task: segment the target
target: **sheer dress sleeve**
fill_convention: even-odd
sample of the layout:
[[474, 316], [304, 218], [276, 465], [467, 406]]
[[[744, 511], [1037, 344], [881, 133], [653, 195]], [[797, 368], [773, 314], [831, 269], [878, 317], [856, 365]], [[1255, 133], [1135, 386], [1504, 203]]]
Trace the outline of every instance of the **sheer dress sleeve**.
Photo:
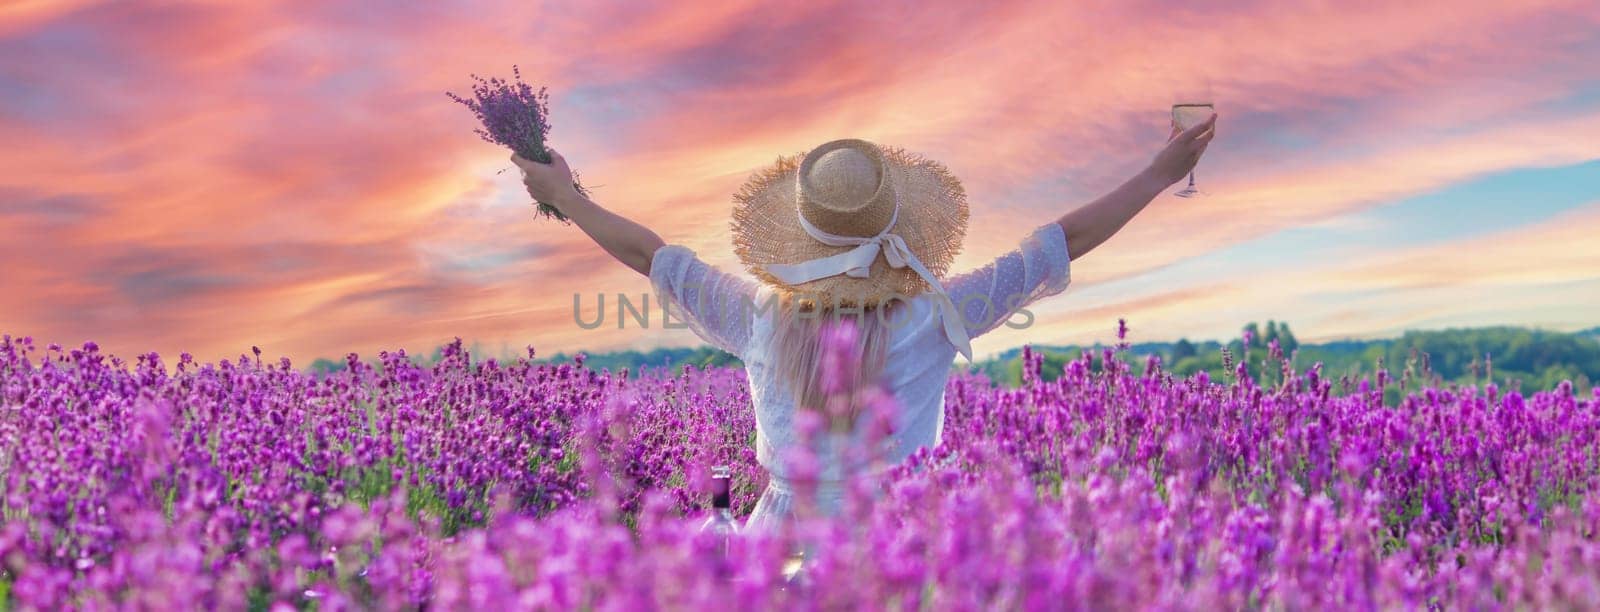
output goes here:
[[961, 312], [969, 335], [975, 338], [996, 328], [1021, 309], [1041, 299], [1063, 292], [1070, 282], [1070, 264], [1064, 229], [1056, 222], [1038, 228], [1023, 240], [1020, 246], [981, 268], [952, 277], [944, 283], [951, 298]]
[[667, 245], [657, 249], [652, 258], [650, 277], [659, 304], [671, 314], [666, 320], [673, 325], [684, 325], [705, 341], [742, 359], [746, 358], [745, 350], [751, 334], [752, 316], [758, 286], [754, 281], [722, 271], [701, 260], [694, 251], [679, 245]]

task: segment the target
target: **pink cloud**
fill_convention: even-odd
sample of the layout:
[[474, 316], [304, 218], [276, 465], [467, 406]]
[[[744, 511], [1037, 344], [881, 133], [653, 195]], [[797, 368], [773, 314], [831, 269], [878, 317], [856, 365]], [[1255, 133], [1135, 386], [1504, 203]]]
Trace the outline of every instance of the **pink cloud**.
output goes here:
[[[610, 262], [575, 229], [530, 221], [514, 178], [494, 175], [506, 155], [470, 135], [471, 117], [441, 94], [466, 88], [468, 72], [505, 72], [513, 62], [553, 90], [557, 143], [596, 188], [597, 200], [734, 269], [725, 232], [730, 195], [750, 172], [777, 156], [847, 135], [916, 149], [946, 163], [966, 184], [976, 210], [961, 269], [1009, 250], [1025, 232], [1128, 176], [1160, 146], [1164, 109], [1180, 86], [1209, 79], [1226, 134], [1202, 167], [1201, 183], [1217, 195], [1181, 206], [1163, 200], [1074, 272], [1080, 285], [1130, 277], [1263, 233], [1313, 222], [1500, 168], [1587, 160], [1600, 127], [1594, 107], [1553, 112], [1549, 105], [1600, 77], [1591, 63], [1600, 9], [1588, 2], [1327, 5], [1256, 4], [1247, 9], [1203, 11], [1133, 2], [1081, 6], [1019, 2], [939, 8], [846, 3], [502, 4], [458, 12], [445, 5], [417, 5], [378, 13], [353, 5], [250, 2], [203, 6], [33, 1], [0, 8], [0, 49], [27, 60], [1, 64], [0, 136], [23, 146], [0, 149], [0, 195], [56, 212], [0, 215], [0, 230], [39, 242], [0, 250], [0, 265], [9, 271], [0, 316], [17, 330], [53, 338], [93, 338], [116, 350], [188, 350], [219, 357], [258, 343], [301, 359], [398, 346], [420, 349], [456, 336], [559, 350], [695, 342], [684, 332], [578, 329], [570, 323], [573, 292], [645, 292], [644, 279]], [[1196, 290], [1080, 312], [1091, 319], [1120, 307], [1166, 314], [1229, 306]], [[1072, 333], [1068, 327], [1041, 327], [1036, 335]]]

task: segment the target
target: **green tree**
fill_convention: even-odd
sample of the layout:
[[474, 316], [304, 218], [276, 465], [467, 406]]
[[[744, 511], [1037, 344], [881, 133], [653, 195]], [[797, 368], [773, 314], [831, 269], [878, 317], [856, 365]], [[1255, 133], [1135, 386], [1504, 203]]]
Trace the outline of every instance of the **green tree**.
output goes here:
[[1197, 351], [1194, 345], [1186, 339], [1179, 339], [1173, 346], [1170, 362], [1175, 364], [1188, 357], [1192, 357], [1196, 355]]
[[317, 358], [308, 368], [308, 372], [318, 376], [323, 376], [340, 371], [344, 370], [348, 367], [346, 363], [325, 358]]
[[1246, 333], [1250, 336], [1250, 341], [1249, 348], [1259, 348], [1265, 346], [1261, 331], [1259, 325], [1255, 322], [1250, 322], [1244, 326], [1242, 331]]
[[1286, 354], [1293, 354], [1300, 346], [1297, 340], [1290, 329], [1288, 323], [1284, 322], [1279, 325], [1278, 330], [1280, 345]]

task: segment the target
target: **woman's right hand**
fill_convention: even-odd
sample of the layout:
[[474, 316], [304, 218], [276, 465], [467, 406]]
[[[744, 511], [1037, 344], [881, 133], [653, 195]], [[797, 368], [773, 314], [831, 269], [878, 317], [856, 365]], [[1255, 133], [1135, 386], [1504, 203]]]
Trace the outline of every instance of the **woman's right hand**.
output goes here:
[[1175, 127], [1165, 148], [1156, 155], [1149, 167], [1150, 173], [1170, 186], [1187, 176], [1193, 169], [1215, 134], [1214, 126], [1217, 116], [1214, 112], [1209, 119], [1180, 132]]
[[513, 153], [510, 160], [522, 170], [529, 195], [539, 202], [546, 203], [559, 207], [577, 194], [570, 168], [564, 158], [555, 149], [547, 149], [551, 157], [551, 162], [547, 164], [529, 160]]

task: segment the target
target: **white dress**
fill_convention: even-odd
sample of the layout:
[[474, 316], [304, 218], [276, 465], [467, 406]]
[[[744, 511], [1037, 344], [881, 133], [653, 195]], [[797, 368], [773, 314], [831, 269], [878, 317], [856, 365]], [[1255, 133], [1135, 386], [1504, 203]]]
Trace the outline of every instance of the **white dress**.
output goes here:
[[[769, 482], [745, 529], [771, 529], [792, 514], [796, 496], [785, 465], [785, 451], [798, 442], [793, 420], [796, 406], [771, 367], [772, 316], [754, 316], [771, 296], [770, 288], [753, 280], [729, 274], [703, 262], [690, 248], [669, 244], [654, 252], [650, 276], [659, 300], [670, 305], [673, 324], [684, 324], [707, 342], [740, 358], [745, 364], [755, 410], [757, 459], [769, 473]], [[892, 332], [884, 376], [900, 410], [886, 459], [891, 464], [903, 460], [920, 447], [935, 447], [941, 439], [945, 388], [957, 351], [943, 333], [934, 295], [929, 292], [898, 306], [887, 323]], [[941, 284], [963, 313], [967, 331], [973, 339], [1000, 326], [1029, 303], [1062, 292], [1071, 280], [1065, 234], [1057, 222], [1033, 230], [1019, 247], [979, 269], [944, 279]], [[823, 512], [836, 511], [843, 496], [842, 480], [849, 468], [825, 459], [816, 501]]]

